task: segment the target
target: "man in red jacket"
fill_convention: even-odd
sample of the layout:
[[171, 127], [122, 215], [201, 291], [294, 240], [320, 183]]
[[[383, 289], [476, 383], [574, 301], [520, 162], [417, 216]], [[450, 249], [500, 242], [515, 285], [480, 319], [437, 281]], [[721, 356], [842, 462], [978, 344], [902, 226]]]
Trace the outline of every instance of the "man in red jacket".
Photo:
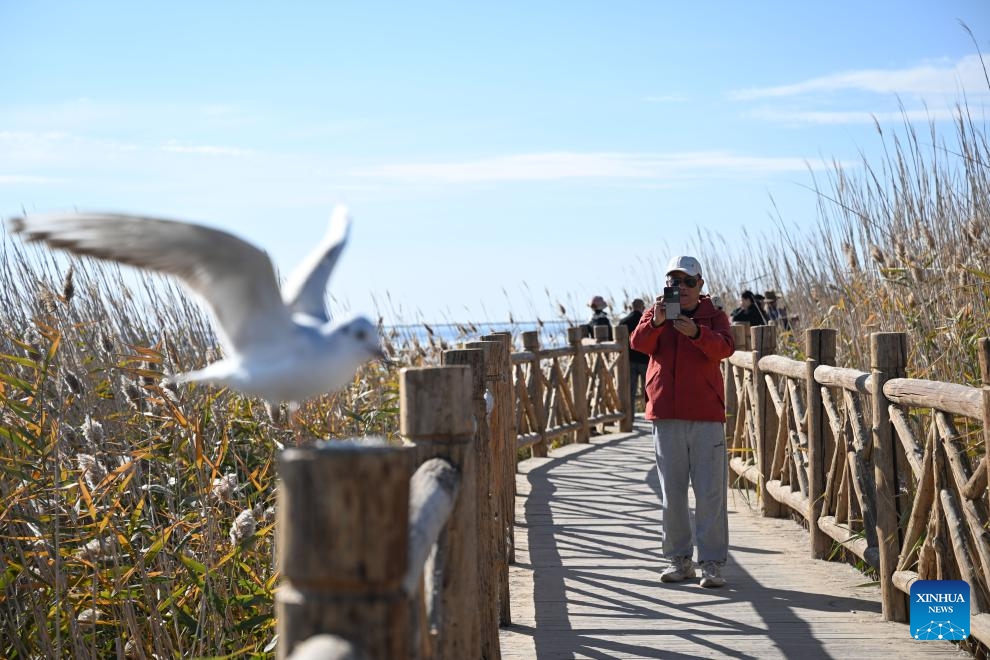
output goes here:
[[701, 587], [720, 587], [726, 583], [720, 571], [728, 557], [728, 528], [726, 504], [727, 462], [724, 434], [725, 411], [724, 390], [720, 362], [731, 355], [735, 349], [726, 314], [713, 305], [709, 296], [700, 294], [704, 284], [700, 262], [691, 256], [676, 256], [667, 265], [667, 286], [679, 286], [681, 315], [667, 320], [662, 296], [645, 312], [630, 339], [631, 347], [648, 355], [646, 419], [652, 420], [654, 441], [661, 493], [662, 527], [662, 553], [671, 564], [660, 574], [662, 582], [678, 582], [696, 575], [692, 558], [694, 549], [688, 502], [688, 485], [692, 486], [696, 502], [694, 535], [702, 571]]

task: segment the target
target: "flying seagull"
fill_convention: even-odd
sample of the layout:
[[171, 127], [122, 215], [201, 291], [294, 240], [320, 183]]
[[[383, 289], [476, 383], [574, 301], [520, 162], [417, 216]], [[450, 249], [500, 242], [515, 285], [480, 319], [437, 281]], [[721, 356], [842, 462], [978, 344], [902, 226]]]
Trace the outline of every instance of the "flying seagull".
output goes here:
[[224, 358], [201, 369], [172, 376], [174, 383], [211, 383], [262, 397], [275, 405], [287, 401], [293, 414], [303, 400], [344, 388], [359, 366], [373, 358], [384, 358], [376, 326], [362, 315], [341, 323], [332, 323], [324, 299], [327, 282], [346, 243], [350, 222], [346, 207], [335, 207], [325, 237], [279, 289], [272, 262], [264, 251], [225, 231], [179, 221], [106, 213], [39, 214], [9, 219], [9, 228], [30, 240], [81, 255], [87, 255], [176, 276], [207, 303], [214, 315]]

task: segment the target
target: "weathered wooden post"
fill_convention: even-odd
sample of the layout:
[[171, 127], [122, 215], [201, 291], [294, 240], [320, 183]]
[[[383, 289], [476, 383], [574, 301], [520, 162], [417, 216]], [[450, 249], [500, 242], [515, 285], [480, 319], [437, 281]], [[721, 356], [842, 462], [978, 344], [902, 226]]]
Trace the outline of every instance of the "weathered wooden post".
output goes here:
[[459, 470], [462, 485], [446, 526], [437, 543], [434, 556], [441, 570], [427, 566], [427, 572], [439, 576], [441, 582], [436, 587], [430, 616], [439, 626], [439, 637], [432, 645], [438, 658], [471, 658], [479, 656], [481, 649], [479, 614], [477, 605], [478, 585], [476, 478], [474, 446], [474, 423], [471, 404], [472, 384], [471, 368], [464, 366], [405, 368], [400, 373], [400, 434], [414, 444], [419, 463], [435, 457], [443, 459]]
[[[990, 338], [985, 337], [978, 340], [978, 355], [982, 387], [982, 407], [984, 446], [984, 455], [982, 462], [984, 476], [990, 472]], [[990, 484], [990, 478], [987, 483]]]
[[539, 331], [528, 331], [521, 334], [524, 350], [533, 354], [530, 364], [530, 377], [527, 385], [528, 393], [536, 415], [539, 427], [540, 440], [532, 448], [532, 456], [537, 457], [547, 457], [549, 447], [546, 438], [547, 414], [545, 407], [545, 390], [541, 364]]
[[892, 576], [896, 570], [900, 545], [900, 534], [898, 506], [899, 485], [897, 481], [897, 449], [894, 429], [890, 419], [889, 408], [891, 403], [883, 392], [883, 385], [891, 378], [905, 378], [907, 357], [907, 337], [905, 333], [871, 333], [871, 375], [873, 394], [873, 454], [876, 495], [876, 527], [880, 564], [879, 579], [881, 590], [883, 615], [886, 620], [907, 621], [907, 610], [904, 595], [893, 585]]
[[[491, 464], [489, 490], [489, 511], [494, 518], [492, 531], [494, 547], [492, 571], [499, 604], [508, 590], [508, 550], [506, 543], [510, 523], [505, 510], [506, 490], [510, 491], [514, 500], [515, 487], [514, 462], [510, 485], [506, 484], [507, 474], [507, 426], [504, 419], [505, 407], [497, 404], [496, 399], [502, 390], [503, 370], [507, 359], [511, 370], [511, 358], [505, 355], [506, 347], [501, 339], [466, 343], [465, 348], [481, 348], [485, 353], [486, 376], [485, 381], [487, 396], [486, 405], [489, 441], [491, 449]], [[502, 616], [500, 607], [500, 622]]]
[[[730, 361], [727, 359], [722, 362], [725, 407], [726, 407], [725, 446], [730, 449], [729, 459], [734, 458], [731, 449], [736, 449], [736, 441], [735, 432], [739, 410], [739, 394], [736, 389], [735, 375], [734, 368]], [[748, 351], [748, 324], [733, 323], [730, 327], [736, 351]], [[728, 475], [731, 482], [733, 471], [728, 470]]]
[[814, 372], [818, 365], [835, 365], [837, 332], [833, 329], [807, 329], [805, 334], [806, 340], [806, 372], [805, 381], [807, 408], [807, 434], [809, 446], [809, 509], [807, 515], [811, 540], [811, 556], [820, 559], [827, 558], [833, 540], [819, 528], [818, 520], [821, 516], [831, 443], [827, 442], [831, 432], [825, 413], [821, 387], [815, 379]]
[[635, 412], [631, 388], [629, 337], [629, 329], [624, 325], [620, 323], [614, 326], [614, 334], [615, 340], [619, 345], [619, 354], [616, 361], [616, 386], [620, 404], [624, 416], [620, 422], [620, 432], [632, 432]]
[[[597, 391], [597, 395], [592, 395], [592, 405], [602, 400], [602, 392], [606, 386], [602, 383], [595, 384], [594, 379], [602, 377], [597, 373], [598, 361], [604, 359], [603, 353], [598, 353], [596, 357], [592, 361], [593, 366], [592, 373], [592, 382], [590, 385], [591, 391]], [[605, 325], [594, 325], [592, 328], [592, 335], [596, 344], [604, 343], [609, 341], [609, 334], [611, 331], [611, 326]], [[605, 428], [608, 424], [602, 424], [600, 432], [605, 434]], [[589, 431], [598, 427], [589, 425]], [[589, 418], [591, 417], [593, 410], [589, 409]], [[604, 410], [598, 410], [600, 414]]]
[[730, 325], [730, 329], [735, 343], [735, 350], [748, 351], [752, 350], [750, 327], [749, 322], [735, 322]]
[[472, 379], [472, 412], [475, 423], [474, 449], [476, 472], [476, 498], [478, 546], [478, 592], [476, 601], [480, 617], [481, 657], [490, 660], [500, 658], [499, 631], [498, 593], [496, 584], [497, 522], [493, 509], [492, 488], [494, 466], [485, 397], [488, 365], [485, 360], [486, 354], [490, 356], [490, 347], [449, 350], [443, 353], [443, 364], [448, 365], [463, 365], [471, 367]]
[[410, 658], [410, 600], [401, 588], [408, 554], [409, 483], [413, 456], [410, 450], [392, 447], [353, 446], [341, 444], [318, 448], [290, 448], [280, 454], [277, 514], [277, 562], [283, 579], [276, 594], [278, 658], [287, 658], [300, 643], [319, 634], [334, 634], [348, 640], [368, 658]]
[[776, 328], [772, 326], [760, 325], [751, 328], [753, 352], [753, 381], [755, 408], [755, 426], [757, 434], [757, 464], [760, 474], [760, 506], [761, 514], [766, 517], [779, 517], [783, 515], [781, 504], [766, 490], [766, 483], [774, 478], [771, 472], [773, 459], [774, 447], [778, 429], [778, 421], [763, 373], [759, 366], [759, 359], [765, 355], [774, 354], [776, 347]]
[[587, 378], [585, 354], [582, 342], [584, 329], [580, 326], [568, 328], [568, 339], [573, 352], [572, 368], [571, 369], [573, 402], [574, 413], [578, 427], [575, 433], [575, 443], [587, 443], [590, 439], [590, 426], [588, 421], [589, 415], [587, 393]]
[[499, 504], [500, 518], [503, 524], [503, 535], [500, 545], [502, 552], [498, 576], [500, 620], [501, 625], [509, 625], [511, 621], [508, 570], [508, 565], [514, 561], [514, 530], [516, 485], [515, 481], [517, 454], [517, 433], [515, 425], [515, 400], [511, 358], [512, 342], [510, 333], [493, 333], [482, 337], [482, 340], [500, 342], [500, 347], [493, 357], [497, 362], [498, 375], [495, 384], [495, 406], [498, 410], [498, 432], [501, 437], [498, 446], [500, 453], [495, 460], [500, 470], [500, 495]]
[[[737, 389], [736, 373], [733, 365], [729, 359], [723, 361], [723, 371], [726, 412], [725, 438], [726, 446], [729, 451], [728, 459], [731, 465], [732, 460], [737, 457], [743, 459], [737, 455], [746, 449], [745, 436], [745, 430], [741, 422], [749, 413], [746, 409], [739, 406], [750, 406], [752, 399], [745, 396], [745, 392]], [[750, 336], [748, 323], [734, 323], [729, 326], [733, 337], [735, 351], [745, 352], [750, 350]], [[726, 470], [731, 485], [735, 479], [733, 475], [734, 470]], [[739, 380], [745, 389], [745, 377]]]

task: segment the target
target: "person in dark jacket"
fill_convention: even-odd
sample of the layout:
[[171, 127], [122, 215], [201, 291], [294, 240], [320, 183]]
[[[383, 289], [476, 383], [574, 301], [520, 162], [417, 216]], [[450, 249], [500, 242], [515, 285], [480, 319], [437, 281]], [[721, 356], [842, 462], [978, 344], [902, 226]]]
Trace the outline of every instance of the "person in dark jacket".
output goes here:
[[661, 574], [662, 582], [677, 582], [696, 576], [692, 557], [694, 550], [688, 502], [688, 485], [692, 487], [696, 500], [694, 534], [702, 570], [701, 587], [719, 587], [725, 584], [721, 571], [728, 554], [727, 485], [727, 460], [724, 431], [725, 413], [724, 388], [720, 362], [734, 353], [735, 347], [727, 315], [713, 305], [709, 296], [700, 294], [704, 284], [700, 262], [691, 256], [677, 256], [668, 263], [666, 285], [680, 288], [681, 315], [667, 320], [662, 295], [657, 297], [653, 307], [645, 311], [631, 338], [631, 347], [650, 355], [647, 377], [646, 418], [653, 422], [653, 433], [661, 495], [662, 525], [662, 554], [671, 563]]
[[775, 290], [768, 290], [764, 293], [765, 303], [765, 315], [768, 322], [776, 322], [776, 324], [785, 330], [790, 330], [790, 321], [785, 308], [779, 307], [777, 294]]
[[751, 290], [746, 290], [742, 292], [740, 299], [740, 306], [735, 309], [731, 314], [731, 318], [732, 322], [748, 322], [751, 326], [762, 325], [766, 323], [765, 315], [758, 303], [756, 295]]
[[[646, 374], [650, 356], [630, 347], [629, 351], [631, 404], [635, 412], [637, 401], [637, 394], [641, 391], [645, 396], [646, 386]], [[642, 318], [646, 303], [641, 298], [636, 298], [631, 302], [632, 311], [621, 319], [619, 323], [628, 327], [630, 337]]]
[[602, 296], [596, 294], [592, 299], [588, 306], [592, 309], [593, 314], [588, 323], [583, 326], [585, 329], [585, 336], [594, 337], [594, 326], [602, 325], [608, 328], [607, 340], [613, 340], [613, 332], [610, 319], [605, 309], [608, 305]]

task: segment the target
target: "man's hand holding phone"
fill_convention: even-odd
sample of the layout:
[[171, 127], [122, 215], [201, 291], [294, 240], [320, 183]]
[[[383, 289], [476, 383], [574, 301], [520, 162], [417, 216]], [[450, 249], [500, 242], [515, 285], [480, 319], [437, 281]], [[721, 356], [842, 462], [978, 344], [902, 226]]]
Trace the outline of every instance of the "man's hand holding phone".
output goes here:
[[664, 287], [663, 295], [657, 297], [654, 306], [652, 324], [655, 328], [663, 324], [667, 319], [676, 320], [680, 315], [680, 291], [678, 287]]
[[700, 336], [700, 331], [696, 323], [691, 318], [682, 317], [680, 303], [680, 289], [676, 287], [664, 287], [663, 295], [657, 297], [654, 307], [654, 315], [651, 322], [654, 327], [660, 327], [666, 320], [670, 320], [674, 329], [691, 338], [695, 339]]

